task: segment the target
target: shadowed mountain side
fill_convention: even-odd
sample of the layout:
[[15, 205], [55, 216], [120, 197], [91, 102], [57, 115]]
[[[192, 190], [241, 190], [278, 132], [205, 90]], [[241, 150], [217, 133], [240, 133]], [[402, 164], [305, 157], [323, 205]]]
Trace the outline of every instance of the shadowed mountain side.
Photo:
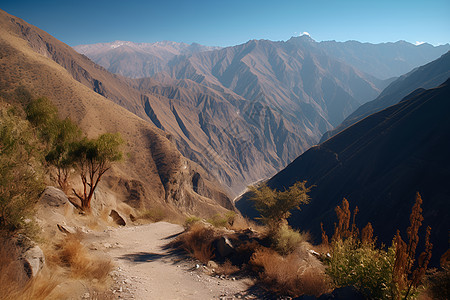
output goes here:
[[418, 68], [400, 77], [392, 83], [374, 100], [364, 104], [349, 116], [338, 126], [334, 129], [325, 133], [320, 141], [322, 142], [339, 132], [361, 120], [369, 115], [379, 111], [397, 103], [401, 99], [413, 91], [419, 88], [428, 89], [439, 85], [445, 81], [450, 77], [450, 52], [448, 52], [436, 60]]
[[[320, 222], [324, 223], [325, 230], [330, 234], [333, 230], [333, 223], [337, 221], [334, 210], [345, 196], [349, 201], [352, 208], [359, 206], [357, 221], [360, 228], [372, 221], [375, 233], [384, 244], [390, 244], [397, 228], [401, 230], [402, 235], [406, 238], [406, 229], [409, 223], [409, 215], [415, 199], [415, 193], [419, 191], [424, 200], [423, 205], [424, 226], [421, 230], [423, 234], [427, 225], [432, 226], [433, 261], [436, 266], [440, 257], [448, 248], [448, 240], [450, 201], [450, 187], [447, 182], [450, 177], [450, 123], [448, 117], [450, 106], [450, 83], [448, 79], [441, 87], [428, 90], [418, 90], [399, 103], [364, 119], [323, 143], [308, 150], [267, 182], [271, 188], [286, 189], [298, 180], [307, 180], [310, 185], [315, 185], [311, 192], [311, 203], [302, 207], [302, 211], [294, 213], [289, 222], [300, 229], [311, 231], [317, 240], [320, 236]], [[247, 196], [237, 202], [236, 206], [245, 214], [255, 215]]]
[[[20, 86], [24, 86], [36, 96], [46, 96], [57, 106], [62, 117], [69, 117], [77, 123], [90, 138], [105, 132], [120, 132], [127, 143], [126, 148], [127, 158], [125, 162], [115, 165], [103, 184], [113, 191], [117, 199], [137, 208], [165, 207], [169, 211], [178, 214], [185, 212], [208, 216], [232, 207], [230, 200], [221, 189], [219, 184], [199, 166], [182, 156], [173, 144], [166, 137], [164, 132], [92, 90], [92, 86], [87, 87], [73, 79], [75, 75], [86, 84], [98, 82], [97, 88], [101, 91], [104, 86], [77, 63], [77, 60], [98, 71], [97, 75], [117, 77], [108, 73], [74, 51], [66, 45], [56, 40], [44, 32], [0, 10], [0, 88], [3, 96]], [[69, 66], [67, 71], [62, 65]], [[72, 51], [77, 56], [70, 56]], [[119, 90], [121, 86], [114, 87]]]

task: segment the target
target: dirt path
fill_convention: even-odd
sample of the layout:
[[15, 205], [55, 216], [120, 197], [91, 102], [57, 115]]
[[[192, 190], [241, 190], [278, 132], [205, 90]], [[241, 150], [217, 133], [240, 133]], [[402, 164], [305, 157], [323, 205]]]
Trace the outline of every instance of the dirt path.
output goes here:
[[249, 279], [241, 279], [235, 278], [223, 279], [206, 275], [203, 271], [204, 267], [191, 260], [172, 253], [163, 247], [184, 230], [182, 226], [163, 222], [159, 222], [146, 225], [113, 229], [91, 236], [88, 240], [92, 248], [105, 251], [111, 256], [117, 267], [113, 273], [115, 284], [113, 288], [114, 295], [119, 299], [240, 299], [251, 299], [255, 297], [246, 291], [252, 283]]

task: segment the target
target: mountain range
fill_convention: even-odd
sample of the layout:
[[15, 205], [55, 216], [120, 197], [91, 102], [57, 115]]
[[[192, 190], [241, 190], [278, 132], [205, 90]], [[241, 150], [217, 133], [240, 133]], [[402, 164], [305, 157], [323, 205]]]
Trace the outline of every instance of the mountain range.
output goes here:
[[[171, 100], [152, 106], [153, 120], [162, 127], [174, 134], [180, 151], [209, 169], [236, 194], [244, 189], [249, 183], [269, 176], [287, 164], [318, 141], [323, 132], [338, 124], [350, 113], [366, 100], [378, 94], [385, 83], [331, 58], [320, 51], [306, 47], [268, 41], [250, 41], [245, 44], [213, 51], [201, 52], [186, 56], [180, 56], [170, 63], [167, 71], [145, 79], [134, 79], [135, 87], [148, 96], [157, 94]], [[173, 121], [163, 120], [167, 116], [175, 115], [171, 105], [178, 105], [175, 109], [178, 115]], [[222, 159], [226, 162], [222, 167], [211, 165]]]
[[[317, 142], [324, 133], [333, 129], [361, 105], [375, 98], [393, 79], [381, 80], [356, 68], [360, 64], [394, 66], [390, 60], [397, 59], [404, 62], [403, 66], [417, 66], [420, 62], [443, 53], [447, 46], [433, 47], [429, 45], [415, 46], [406, 42], [379, 44], [316, 42], [306, 35], [281, 42], [262, 40], [253, 40], [241, 45], [217, 49], [191, 45], [166, 42], [151, 44], [138, 44], [123, 42], [77, 46], [76, 49], [115, 73], [129, 74], [128, 84], [142, 94], [144, 105], [136, 103], [131, 111], [145, 118], [141, 111], [158, 127], [170, 133], [182, 154], [197, 162], [208, 170], [235, 196], [249, 184], [271, 176]], [[141, 70], [147, 62], [156, 60], [166, 63], [146, 73]], [[377, 51], [388, 53], [393, 46], [397, 50], [390, 55], [376, 55]], [[359, 64], [348, 57], [356, 57], [366, 52]], [[400, 71], [393, 68], [387, 77]], [[340, 51], [333, 51], [331, 45], [338, 47]], [[145, 47], [152, 50], [143, 53]]]
[[[418, 67], [436, 59], [444, 53], [450, 50], [450, 44], [435, 46], [425, 43], [417, 45], [404, 41], [391, 42], [375, 44], [356, 41], [339, 42], [335, 41], [327, 41], [317, 42], [307, 35], [292, 37], [288, 42], [293, 44], [298, 43], [308, 43], [312, 46], [323, 51], [329, 56], [342, 61], [361, 71], [380, 79], [385, 80], [403, 75]], [[166, 71], [170, 61], [178, 55], [188, 55], [200, 52], [220, 49], [220, 47], [212, 47], [204, 46], [194, 43], [190, 45], [167, 41], [150, 44], [121, 41], [116, 41], [109, 43], [104, 43], [81, 45], [73, 47], [77, 51], [88, 56], [95, 62], [112, 72], [132, 78], [150, 77], [159, 72]]]

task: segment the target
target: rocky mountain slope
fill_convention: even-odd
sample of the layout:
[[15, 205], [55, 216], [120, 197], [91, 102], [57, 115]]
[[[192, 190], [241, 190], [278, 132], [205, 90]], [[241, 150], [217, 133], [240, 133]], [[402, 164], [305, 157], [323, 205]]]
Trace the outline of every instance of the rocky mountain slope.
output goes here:
[[166, 41], [151, 43], [135, 43], [127, 41], [117, 41], [109, 43], [102, 43], [86, 45], [80, 45], [73, 47], [76, 51], [87, 56], [100, 65], [107, 69], [108, 71], [132, 78], [150, 77], [159, 72], [166, 70], [167, 65], [176, 55], [187, 55], [199, 52], [218, 49], [221, 47], [213, 47], [205, 46], [195, 43], [189, 44]]
[[287, 120], [292, 121], [306, 120], [308, 130], [315, 134], [327, 127], [336, 125], [361, 104], [378, 94], [384, 86], [382, 82], [326, 55], [325, 53], [303, 42], [274, 42], [266, 40], [253, 40], [244, 44], [219, 50], [178, 57], [171, 62], [168, 72], [159, 74], [154, 77], [164, 82], [167, 78], [188, 79], [220, 91], [230, 91], [250, 101], [255, 101], [268, 106], [284, 115]]
[[[136, 92], [117, 76], [111, 74], [76, 52], [70, 47], [57, 40], [41, 30], [0, 10], [0, 89], [3, 95], [7, 95], [20, 86], [27, 88], [36, 96], [46, 96], [57, 106], [62, 117], [69, 117], [77, 123], [88, 136], [92, 137], [104, 132], [120, 132], [127, 143], [127, 162], [116, 165], [104, 181], [103, 189], [109, 190], [117, 199], [137, 208], [162, 208], [176, 215], [187, 212], [203, 215], [211, 215], [232, 207], [230, 200], [212, 176], [197, 164], [184, 157], [168, 139], [165, 132], [131, 112], [138, 104], [131, 102], [136, 98], [140, 100], [140, 94]], [[129, 110], [117, 105], [128, 106]]]
[[371, 114], [382, 110], [399, 102], [399, 100], [406, 96], [413, 91], [419, 88], [428, 89], [439, 85], [447, 80], [450, 76], [450, 52], [448, 52], [439, 58], [427, 64], [417, 68], [410, 72], [402, 76], [393, 82], [375, 99], [364, 104], [344, 120], [339, 126], [323, 135], [321, 142], [324, 141], [332, 136]]
[[[424, 224], [432, 227], [433, 258], [436, 265], [441, 255], [448, 249], [448, 230], [450, 225], [447, 213], [450, 209], [450, 190], [447, 180], [450, 176], [450, 161], [448, 155], [450, 151], [450, 124], [447, 113], [450, 108], [450, 83], [448, 79], [443, 85], [429, 90], [419, 89], [406, 97], [400, 103], [369, 116], [321, 144], [312, 148], [299, 157], [283, 170], [269, 180], [268, 185], [273, 188], [284, 189], [299, 180], [307, 180], [309, 185], [315, 185], [311, 192], [311, 203], [302, 207], [302, 211], [294, 213], [290, 220], [292, 224], [301, 229], [311, 231], [317, 240], [320, 236], [320, 222], [323, 222], [327, 232], [333, 232], [333, 224], [336, 220], [334, 209], [344, 197], [348, 199], [352, 208], [359, 206], [357, 222], [360, 226], [365, 226], [370, 220], [380, 241], [389, 246], [398, 227], [404, 235], [409, 222], [409, 216], [417, 191], [422, 195]], [[235, 204], [242, 211], [250, 215], [255, 214], [245, 196]]]

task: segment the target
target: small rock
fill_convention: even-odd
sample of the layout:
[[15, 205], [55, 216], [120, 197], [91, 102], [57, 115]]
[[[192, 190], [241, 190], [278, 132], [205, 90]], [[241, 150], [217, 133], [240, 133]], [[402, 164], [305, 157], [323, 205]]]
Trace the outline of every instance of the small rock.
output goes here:
[[121, 216], [120, 215], [116, 210], [111, 210], [110, 215], [109, 215], [113, 220], [115, 223], [121, 226], [125, 226], [126, 224], [125, 219]]
[[211, 261], [208, 261], [207, 265], [210, 269], [211, 268], [215, 269], [219, 267], [217, 263], [213, 261], [209, 260]]
[[320, 257], [320, 254], [317, 252], [311, 249], [307, 251], [309, 252], [309, 253], [314, 256], [319, 257]]
[[77, 231], [73, 228], [66, 225], [65, 226], [58, 224], [57, 225], [58, 231], [59, 229], [62, 233], [67, 234], [75, 234], [76, 232]]
[[82, 299], [89, 299], [90, 297], [90, 293], [87, 292], [83, 294], [85, 295], [82, 296]]
[[106, 248], [111, 248], [112, 247], [111, 244], [107, 243], [105, 243], [102, 245]]

